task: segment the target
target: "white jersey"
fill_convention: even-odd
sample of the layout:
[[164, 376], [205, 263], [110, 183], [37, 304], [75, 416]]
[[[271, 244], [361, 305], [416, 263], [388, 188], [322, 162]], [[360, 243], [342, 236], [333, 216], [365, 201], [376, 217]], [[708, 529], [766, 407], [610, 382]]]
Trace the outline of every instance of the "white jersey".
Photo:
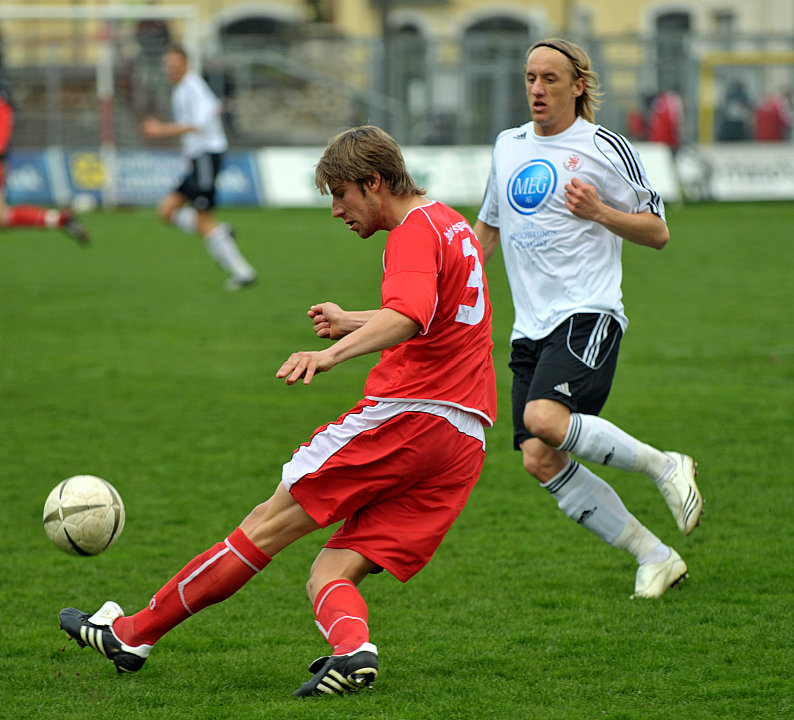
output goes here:
[[174, 122], [194, 126], [198, 130], [182, 134], [181, 138], [183, 154], [187, 157], [194, 158], [207, 153], [224, 153], [228, 148], [228, 143], [221, 120], [221, 103], [204, 80], [194, 73], [187, 73], [174, 88], [172, 95], [172, 110]]
[[567, 318], [578, 312], [606, 313], [614, 317], [625, 331], [628, 324], [622, 301], [622, 239], [597, 223], [576, 218], [566, 207], [564, 186], [575, 177], [596, 187], [603, 203], [625, 212], [636, 213], [649, 211], [665, 219], [663, 201], [651, 188], [638, 154], [625, 137], [578, 117], [568, 129], [554, 136], [539, 136], [534, 133], [532, 122], [499, 133], [494, 147], [492, 169], [478, 219], [500, 230], [500, 239], [515, 310], [511, 342], [517, 338], [542, 339]]

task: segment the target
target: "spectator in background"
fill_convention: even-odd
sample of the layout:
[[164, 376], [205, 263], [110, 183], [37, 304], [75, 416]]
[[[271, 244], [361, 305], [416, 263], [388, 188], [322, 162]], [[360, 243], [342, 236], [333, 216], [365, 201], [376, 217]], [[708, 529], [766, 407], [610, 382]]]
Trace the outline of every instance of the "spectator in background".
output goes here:
[[642, 110], [640, 108], [634, 107], [628, 111], [626, 119], [627, 133], [629, 137], [635, 140], [640, 141], [644, 140], [646, 131], [645, 129], [646, 123]]
[[639, 141], [645, 141], [647, 138], [647, 129], [650, 110], [652, 104], [655, 98], [655, 93], [644, 92], [640, 97], [640, 105], [632, 108], [628, 111], [626, 119], [627, 133], [630, 138]]
[[786, 140], [791, 137], [792, 121], [792, 113], [790, 104], [785, 94], [771, 93], [765, 97], [754, 113], [754, 139], [758, 141], [766, 141], [777, 142]]
[[6, 202], [5, 194], [6, 184], [6, 158], [14, 126], [14, 109], [10, 94], [10, 89], [5, 81], [0, 80], [0, 228], [18, 228], [23, 227], [49, 229], [59, 229], [82, 244], [89, 243], [89, 233], [70, 208], [57, 209], [28, 205], [19, 205], [9, 206]]
[[725, 97], [725, 101], [718, 127], [717, 140], [722, 142], [741, 141], [746, 141], [750, 139], [750, 128], [752, 120], [752, 106], [742, 83], [734, 80], [728, 87]]
[[683, 103], [680, 96], [676, 91], [669, 89], [657, 95], [653, 100], [650, 108], [647, 126], [646, 139], [651, 142], [660, 142], [666, 144], [675, 151], [680, 148], [683, 128]]

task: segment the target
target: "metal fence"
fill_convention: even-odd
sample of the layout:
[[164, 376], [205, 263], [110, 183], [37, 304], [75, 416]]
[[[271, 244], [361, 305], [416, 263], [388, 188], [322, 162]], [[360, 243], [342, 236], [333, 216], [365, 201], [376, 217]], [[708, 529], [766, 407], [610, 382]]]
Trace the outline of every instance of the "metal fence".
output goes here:
[[[226, 125], [233, 147], [320, 145], [341, 127], [368, 122], [384, 126], [403, 144], [490, 144], [500, 129], [525, 122], [529, 117], [523, 79], [524, 52], [534, 39], [523, 32], [486, 32], [458, 41], [425, 39], [411, 33], [367, 40], [352, 40], [308, 26], [288, 34], [224, 39], [201, 58], [202, 72], [224, 102]], [[17, 110], [15, 147], [97, 147], [109, 134], [120, 149], [145, 146], [137, 125], [146, 114], [169, 117], [169, 88], [161, 71], [160, 50], [144, 51], [132, 25], [109, 27], [110, 36], [78, 32], [67, 26], [43, 36], [39, 31], [3, 33], [1, 73], [10, 85]], [[653, 37], [625, 36], [580, 38], [579, 42], [588, 50], [600, 75], [606, 98], [597, 120], [614, 129], [631, 135], [629, 116], [644, 111], [652, 94], [672, 86], [684, 98], [686, 143], [718, 138], [734, 88], [743, 88], [749, 114], [768, 92], [794, 89], [794, 36], [710, 37], [670, 33]], [[112, 107], [100, 112], [100, 77], [103, 62], [111, 65]], [[171, 39], [184, 41], [184, 30], [176, 27]], [[103, 61], [99, 45], [110, 53]]]

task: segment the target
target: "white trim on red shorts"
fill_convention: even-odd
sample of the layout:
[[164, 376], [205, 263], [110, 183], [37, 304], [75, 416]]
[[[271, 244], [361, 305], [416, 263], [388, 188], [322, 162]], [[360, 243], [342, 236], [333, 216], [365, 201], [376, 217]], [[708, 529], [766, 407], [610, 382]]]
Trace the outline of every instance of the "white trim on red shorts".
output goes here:
[[410, 412], [420, 412], [443, 417], [460, 432], [480, 441], [485, 451], [485, 432], [480, 415], [453, 405], [433, 402], [391, 400], [387, 401], [376, 401], [372, 398], [366, 398], [374, 405], [366, 405], [342, 416], [339, 422], [331, 423], [315, 433], [309, 442], [299, 447], [288, 462], [282, 468], [282, 482], [288, 491], [303, 476], [316, 472], [336, 453], [348, 443], [362, 433], [377, 427], [403, 413]]
[[[480, 410], [449, 401], [439, 400], [425, 400], [421, 398], [396, 398], [380, 397], [367, 395], [365, 399], [377, 402], [390, 403], [408, 403], [427, 404], [455, 408], [467, 414], [474, 414], [479, 418], [479, 422], [483, 423], [488, 428], [493, 427], [494, 422], [490, 417]], [[429, 411], [428, 412], [446, 417], [445, 413], [440, 413]], [[457, 423], [450, 421], [457, 427]], [[472, 435], [475, 437], [481, 437], [478, 435]]]

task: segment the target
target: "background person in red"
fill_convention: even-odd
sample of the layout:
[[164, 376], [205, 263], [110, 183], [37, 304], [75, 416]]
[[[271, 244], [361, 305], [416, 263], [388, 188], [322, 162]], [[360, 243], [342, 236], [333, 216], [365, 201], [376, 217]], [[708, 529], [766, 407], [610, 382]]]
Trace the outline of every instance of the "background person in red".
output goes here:
[[88, 231], [69, 208], [53, 209], [30, 205], [8, 205], [5, 198], [6, 182], [6, 160], [14, 126], [14, 110], [9, 89], [5, 82], [0, 81], [0, 227], [9, 228], [31, 227], [36, 228], [58, 228], [82, 244], [87, 244], [89, 240]]
[[757, 141], [780, 142], [789, 139], [792, 127], [792, 110], [787, 98], [784, 94], [771, 93], [765, 97], [754, 113], [754, 137]]
[[332, 212], [363, 239], [382, 229], [389, 231], [384, 254], [381, 308], [369, 311], [346, 311], [330, 301], [313, 305], [308, 312], [318, 337], [338, 340], [323, 350], [294, 352], [276, 373], [289, 384], [313, 382], [314, 376], [354, 357], [380, 351], [380, 359], [367, 378], [364, 399], [336, 420], [316, 430], [283, 467], [282, 479], [271, 498], [255, 508], [232, 534], [190, 562], [156, 593], [146, 609], [126, 618], [117, 604], [109, 601], [94, 615], [71, 608], [60, 611], [60, 626], [82, 646], [89, 645], [111, 659], [120, 671], [134, 672], [141, 668], [156, 641], [179, 623], [209, 605], [227, 599], [267, 565], [276, 553], [306, 534], [344, 519], [312, 564], [307, 590], [320, 629], [334, 654], [319, 659], [309, 667], [314, 676], [293, 693], [300, 696], [349, 693], [371, 684], [378, 674], [378, 652], [370, 641], [367, 606], [357, 587], [367, 575], [386, 570], [405, 583], [427, 563], [464, 506], [483, 466], [485, 444], [484, 431], [495, 419], [496, 402], [490, 301], [482, 266], [482, 250], [468, 222], [452, 208], [427, 199], [406, 170], [400, 149], [391, 137], [377, 127], [367, 126], [344, 131], [330, 142], [315, 171], [318, 189], [333, 194]]
[[654, 98], [650, 107], [647, 130], [647, 140], [653, 142], [661, 142], [676, 150], [680, 147], [683, 128], [683, 103], [680, 96], [674, 90], [665, 90]]

